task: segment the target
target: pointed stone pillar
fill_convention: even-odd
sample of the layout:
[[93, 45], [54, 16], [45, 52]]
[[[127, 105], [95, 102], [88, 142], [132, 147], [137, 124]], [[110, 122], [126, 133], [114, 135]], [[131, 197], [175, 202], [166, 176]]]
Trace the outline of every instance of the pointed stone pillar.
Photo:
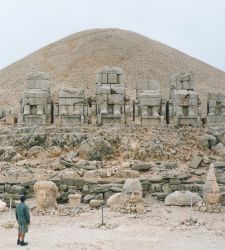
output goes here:
[[215, 173], [214, 164], [210, 164], [209, 172], [208, 172], [207, 176], [206, 181], [203, 188], [203, 199], [205, 203], [211, 205], [218, 204], [219, 200], [219, 189], [216, 178]]

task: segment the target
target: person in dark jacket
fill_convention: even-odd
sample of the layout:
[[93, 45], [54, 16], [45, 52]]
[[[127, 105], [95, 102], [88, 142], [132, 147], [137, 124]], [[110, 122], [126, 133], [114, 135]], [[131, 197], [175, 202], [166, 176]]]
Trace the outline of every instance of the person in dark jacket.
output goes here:
[[30, 218], [29, 209], [25, 202], [26, 197], [23, 195], [20, 196], [20, 201], [21, 201], [16, 207], [16, 219], [18, 223], [18, 236], [17, 245], [19, 245], [24, 246], [28, 244], [27, 242], [24, 242], [25, 234], [26, 233], [28, 232], [28, 227], [30, 223]]

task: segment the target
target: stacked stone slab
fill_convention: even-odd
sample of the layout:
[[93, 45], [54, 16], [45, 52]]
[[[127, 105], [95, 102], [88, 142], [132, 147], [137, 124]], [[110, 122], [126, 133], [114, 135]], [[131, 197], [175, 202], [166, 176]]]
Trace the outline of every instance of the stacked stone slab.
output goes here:
[[[1, 123], [5, 124], [3, 123], [12, 124], [7, 122], [9, 121], [8, 120], [9, 116], [13, 116], [11, 114], [11, 110], [7, 108], [1, 108], [0, 106], [0, 125]], [[13, 118], [15, 119], [14, 115]], [[13, 124], [15, 124], [15, 123], [11, 123]]]
[[19, 120], [21, 123], [32, 124], [50, 124], [52, 120], [52, 103], [50, 89], [50, 79], [48, 75], [44, 73], [36, 71], [33, 71], [27, 74], [26, 82], [26, 86], [24, 91], [22, 95], [21, 106], [21, 115]]
[[188, 73], [182, 72], [174, 75], [170, 78], [170, 118], [175, 125], [189, 125], [196, 126], [201, 125], [201, 105], [199, 97], [194, 90], [193, 83], [193, 73]]
[[82, 124], [87, 121], [88, 111], [87, 103], [85, 99], [84, 89], [75, 88], [73, 89], [63, 89], [59, 91], [59, 112], [60, 124], [64, 126], [70, 126], [75, 125]]
[[158, 81], [154, 80], [139, 80], [136, 84], [136, 98], [137, 108], [136, 112], [140, 118], [141, 120], [141, 124], [144, 126], [159, 125], [162, 121], [161, 117], [162, 109], [162, 97], [160, 91], [160, 84]]
[[98, 125], [109, 124], [125, 124], [125, 87], [122, 69], [118, 68], [103, 67], [97, 71], [96, 78], [96, 85], [97, 83], [96, 92], [96, 100], [97, 122]]
[[208, 106], [207, 123], [225, 123], [225, 95], [221, 93], [216, 93], [218, 94], [212, 93], [208, 93], [207, 106]]

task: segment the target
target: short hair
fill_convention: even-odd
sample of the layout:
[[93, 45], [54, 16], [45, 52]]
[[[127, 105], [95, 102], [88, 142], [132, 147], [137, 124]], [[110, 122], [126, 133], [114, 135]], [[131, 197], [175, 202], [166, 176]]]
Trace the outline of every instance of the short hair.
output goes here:
[[20, 195], [20, 198], [19, 198], [21, 202], [24, 202], [26, 199], [25, 195]]

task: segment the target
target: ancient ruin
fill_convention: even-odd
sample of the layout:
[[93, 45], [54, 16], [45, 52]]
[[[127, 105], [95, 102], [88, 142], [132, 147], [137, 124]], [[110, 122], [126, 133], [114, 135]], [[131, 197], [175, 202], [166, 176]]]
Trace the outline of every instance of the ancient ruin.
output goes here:
[[76, 208], [81, 206], [81, 199], [82, 195], [81, 195], [77, 193], [78, 194], [72, 194], [68, 196], [69, 202], [69, 207], [72, 208]]
[[204, 187], [203, 188], [203, 199], [206, 204], [218, 204], [219, 200], [219, 189], [216, 178], [215, 173], [214, 165], [212, 164], [211, 163], [207, 176]]
[[85, 99], [84, 90], [82, 89], [63, 89], [59, 91], [59, 118], [59, 122], [61, 126], [66, 126], [70, 125], [71, 126], [83, 124], [85, 122], [87, 122], [88, 113], [88, 109], [87, 104]]
[[52, 103], [50, 89], [50, 79], [48, 75], [42, 72], [33, 71], [27, 74], [26, 82], [26, 86], [24, 91], [22, 95], [21, 104], [21, 113], [19, 119], [19, 123], [31, 124], [35, 124], [39, 125], [50, 124], [52, 120]]
[[163, 122], [162, 121], [162, 97], [160, 91], [160, 84], [158, 81], [154, 80], [141, 80], [137, 82], [136, 87], [136, 105], [137, 107], [136, 116], [139, 116], [141, 120], [141, 125], [145, 126], [158, 125]]
[[134, 179], [128, 178], [130, 179], [127, 179], [124, 185], [121, 193], [118, 193], [110, 197], [107, 201], [107, 205], [111, 207], [114, 210], [127, 213], [144, 213], [143, 201], [142, 192], [142, 187], [140, 182], [139, 179], [134, 178]]
[[[82, 88], [66, 88], [59, 90], [58, 97], [58, 101], [52, 102], [50, 90], [50, 84], [49, 76], [44, 73], [35, 71], [30, 72], [27, 76], [27, 84], [21, 99], [21, 113], [19, 116], [19, 124], [33, 124], [46, 125], [52, 123], [63, 127], [81, 125], [85, 123], [100, 126], [106, 124], [138, 124], [146, 127], [157, 126], [165, 124], [180, 126], [186, 125], [191, 126], [201, 126], [202, 122], [205, 118], [201, 116], [201, 105], [199, 97], [193, 88], [194, 81], [193, 73], [187, 73], [183, 72], [177, 73], [170, 78], [170, 95], [169, 100], [163, 99], [161, 94], [159, 81], [155, 80], [139, 80], [136, 84], [136, 96], [135, 100], [131, 100], [130, 96], [126, 96], [126, 90], [123, 70], [119, 68], [110, 68], [106, 66], [99, 69], [96, 74], [96, 91], [95, 96], [85, 97], [85, 90]], [[208, 94], [208, 113], [206, 121], [209, 124], [225, 123], [225, 108], [224, 103], [225, 95], [221, 94]], [[17, 121], [17, 116], [10, 114], [10, 109], [6, 115], [6, 111], [0, 109], [0, 120], [4, 118], [4, 123], [14, 125]]]
[[4, 202], [0, 199], [0, 212], [2, 212], [6, 210], [7, 210], [6, 203]]
[[188, 73], [183, 72], [173, 75], [170, 79], [170, 119], [174, 125], [192, 125], [194, 126], [201, 125], [201, 105], [200, 100], [197, 94], [194, 90], [194, 85], [193, 73]]
[[53, 182], [49, 181], [40, 181], [36, 182], [33, 188], [35, 193], [36, 203], [36, 209], [38, 210], [51, 209], [55, 207], [58, 190], [57, 186]]
[[220, 203], [219, 205], [219, 189], [215, 173], [215, 165], [212, 163], [211, 162], [209, 169], [204, 186], [203, 187], [203, 201], [201, 201], [196, 205], [195, 210], [203, 212], [218, 213], [222, 212], [224, 211], [221, 205]]
[[122, 69], [116, 68], [103, 67], [97, 71], [96, 78], [96, 106], [97, 124], [100, 125], [111, 123], [112, 124], [125, 124], [125, 89], [124, 78]]
[[208, 96], [207, 105], [208, 105], [207, 109], [208, 109], [207, 119], [207, 123], [209, 124], [214, 123], [225, 123], [225, 95], [221, 93], [216, 94], [214, 93], [209, 93]]

